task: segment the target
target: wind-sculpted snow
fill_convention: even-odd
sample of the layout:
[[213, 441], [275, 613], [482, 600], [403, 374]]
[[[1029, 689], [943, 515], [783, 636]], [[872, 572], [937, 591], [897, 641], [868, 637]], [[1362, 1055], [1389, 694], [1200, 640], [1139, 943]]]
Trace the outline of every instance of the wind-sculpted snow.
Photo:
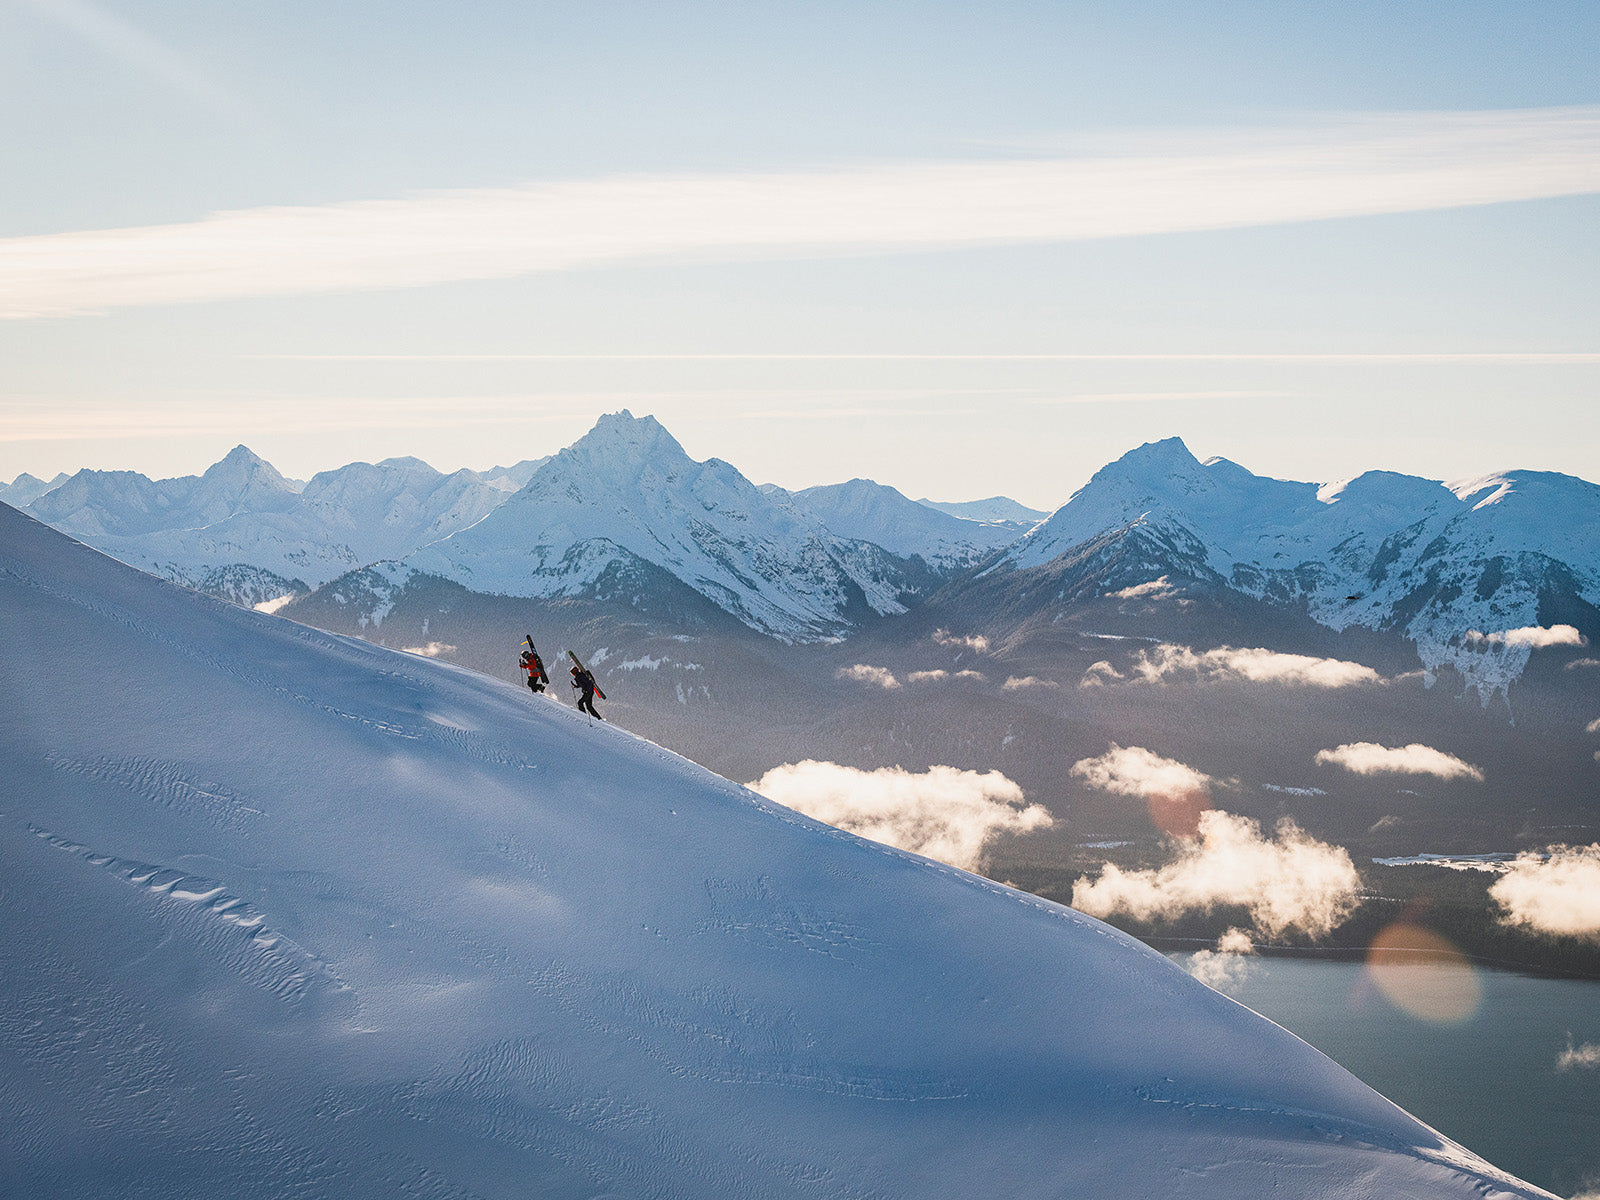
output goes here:
[[0, 964], [8, 989], [0, 1013], [0, 1194], [35, 1197], [599, 1197], [789, 1198], [990, 1196], [1462, 1198], [1538, 1196], [1392, 1106], [1318, 1053], [1093, 918], [814, 822], [525, 688], [217, 602], [140, 574], [0, 507], [0, 605], [10, 632], [0, 664]]

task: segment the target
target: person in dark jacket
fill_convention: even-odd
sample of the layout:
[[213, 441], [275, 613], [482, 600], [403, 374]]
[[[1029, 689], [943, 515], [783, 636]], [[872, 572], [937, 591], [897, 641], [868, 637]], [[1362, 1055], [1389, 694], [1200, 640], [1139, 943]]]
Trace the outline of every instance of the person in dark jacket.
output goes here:
[[594, 698], [598, 689], [594, 678], [587, 668], [575, 664], [571, 669], [573, 688], [580, 691], [577, 707], [600, 720], [604, 720], [594, 707]]

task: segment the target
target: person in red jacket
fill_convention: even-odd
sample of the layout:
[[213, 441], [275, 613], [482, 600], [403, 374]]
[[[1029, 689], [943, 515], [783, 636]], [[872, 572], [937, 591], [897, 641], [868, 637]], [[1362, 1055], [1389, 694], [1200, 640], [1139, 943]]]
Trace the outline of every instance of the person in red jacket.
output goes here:
[[528, 673], [527, 684], [535, 694], [541, 693], [549, 682], [543, 662], [530, 641], [527, 648], [522, 653], [520, 659], [520, 667]]

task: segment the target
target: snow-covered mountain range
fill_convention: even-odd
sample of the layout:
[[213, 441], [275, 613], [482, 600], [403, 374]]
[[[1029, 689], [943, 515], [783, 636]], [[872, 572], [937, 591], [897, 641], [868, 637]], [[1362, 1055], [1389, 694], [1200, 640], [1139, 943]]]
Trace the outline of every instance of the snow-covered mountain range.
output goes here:
[[1177, 438], [1143, 446], [1104, 468], [1049, 518], [1010, 546], [984, 575], [1116, 560], [1115, 570], [1087, 576], [1103, 592], [1165, 581], [1170, 594], [1191, 587], [1225, 589], [1281, 605], [1303, 606], [1314, 620], [1335, 630], [1353, 626], [1398, 632], [1413, 642], [1426, 669], [1453, 666], [1486, 693], [1505, 687], [1522, 671], [1533, 648], [1553, 636], [1577, 640], [1600, 635], [1600, 486], [1554, 473], [1516, 471], [1451, 485], [1388, 472], [1371, 471], [1351, 480], [1321, 486], [1259, 477], [1223, 458], [1200, 463]]
[[8, 998], [0, 1017], [0, 1191], [44, 1199], [87, 1196], [593, 1197], [802, 1198], [1092, 1195], [1107, 1200], [1350, 1197], [1354, 1200], [1544, 1197], [1396, 1108], [1310, 1047], [1091, 917], [801, 818], [648, 743], [507, 683], [229, 605], [129, 569], [8, 508], [0, 508], [0, 608], [29, 635], [7, 640], [3, 668], [0, 954]]
[[248, 605], [304, 592], [346, 572], [378, 560], [394, 558], [474, 524], [529, 480], [543, 459], [483, 473], [462, 470], [447, 476], [415, 458], [388, 459], [377, 464], [357, 463], [319, 474], [305, 484], [289, 480], [243, 445], [200, 475], [154, 481], [130, 471], [81, 471], [42, 490], [25, 506], [32, 515], [118, 558], [169, 579]]
[[[34, 496], [27, 511], [127, 561], [186, 584], [250, 604], [327, 585], [380, 623], [387, 604], [419, 579], [444, 580], [475, 593], [543, 600], [639, 596], [678, 588], [762, 633], [792, 642], [845, 637], [885, 616], [947, 603], [969, 615], [1003, 607], [984, 596], [1011, 580], [1050, 577], [1057, 584], [1028, 588], [1029, 602], [1054, 606], [1147, 586], [1170, 598], [1243, 597], [1306, 615], [1328, 629], [1373, 629], [1407, 638], [1428, 671], [1454, 667], [1485, 697], [1510, 687], [1541, 643], [1600, 638], [1600, 486], [1568, 476], [1520, 470], [1451, 485], [1385, 471], [1324, 485], [1263, 478], [1223, 458], [1200, 463], [1177, 438], [1142, 446], [1107, 466], [1042, 523], [1005, 498], [935, 506], [866, 479], [790, 492], [772, 485], [757, 487], [720, 459], [697, 464], [654, 418], [621, 413], [603, 417], [589, 435], [554, 457], [480, 475], [465, 470], [446, 477], [412, 458], [347, 466], [296, 486], [241, 446], [201, 477], [153, 482], [127, 472], [82, 472]], [[20, 501], [45, 485], [24, 476], [9, 492]]]

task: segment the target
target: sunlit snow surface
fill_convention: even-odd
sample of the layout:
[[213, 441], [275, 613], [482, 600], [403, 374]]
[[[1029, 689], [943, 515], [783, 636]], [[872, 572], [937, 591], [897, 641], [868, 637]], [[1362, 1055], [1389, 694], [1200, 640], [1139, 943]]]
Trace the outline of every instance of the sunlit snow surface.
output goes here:
[[1309, 1197], [1538, 1196], [1422, 1126], [1288, 1034], [1200, 985], [1153, 952], [1083, 915], [812, 823], [627, 734], [524, 689], [215, 602], [138, 574], [0, 506], [0, 612], [3, 616], [0, 830], [0, 1195], [306, 1197]]

